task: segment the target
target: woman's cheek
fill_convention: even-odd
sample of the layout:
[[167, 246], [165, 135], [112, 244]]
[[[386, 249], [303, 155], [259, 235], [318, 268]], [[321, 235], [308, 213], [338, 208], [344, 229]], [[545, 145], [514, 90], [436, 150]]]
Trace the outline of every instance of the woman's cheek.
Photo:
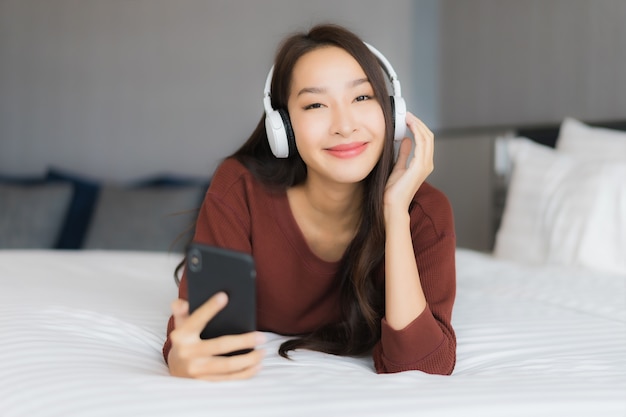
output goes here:
[[292, 121], [292, 129], [293, 127], [295, 137], [307, 138], [307, 140], [314, 140], [321, 137], [328, 129], [327, 124], [327, 117], [320, 111], [315, 112], [311, 111], [309, 112], [305, 112], [296, 116]]

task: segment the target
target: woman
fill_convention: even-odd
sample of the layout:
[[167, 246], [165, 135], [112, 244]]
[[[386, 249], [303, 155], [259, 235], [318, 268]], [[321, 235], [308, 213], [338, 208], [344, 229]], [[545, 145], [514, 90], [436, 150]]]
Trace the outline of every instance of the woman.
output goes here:
[[[445, 196], [424, 181], [433, 169], [433, 133], [412, 114], [406, 113], [406, 123], [416, 142], [412, 160], [410, 138], [403, 138], [394, 164], [394, 122], [384, 74], [376, 57], [356, 35], [338, 26], [324, 25], [286, 39], [277, 55], [271, 86], [271, 106], [284, 112], [291, 142], [287, 159], [275, 157], [270, 147], [263, 117], [246, 143], [216, 170], [197, 219], [194, 241], [253, 254], [257, 272], [257, 330], [294, 336], [279, 348], [282, 356], [295, 349], [311, 349], [338, 355], [372, 355], [377, 373], [413, 370], [449, 375], [455, 366], [456, 338], [450, 321], [455, 294], [455, 241], [452, 211]], [[260, 348], [238, 356], [219, 356], [227, 352], [253, 348], [265, 342], [260, 332], [201, 340], [198, 333], [228, 302], [226, 294], [218, 293], [192, 314], [188, 313], [186, 276], [183, 272], [178, 299], [173, 303], [164, 355], [172, 375], [212, 380], [243, 379], [259, 371], [264, 352]]]

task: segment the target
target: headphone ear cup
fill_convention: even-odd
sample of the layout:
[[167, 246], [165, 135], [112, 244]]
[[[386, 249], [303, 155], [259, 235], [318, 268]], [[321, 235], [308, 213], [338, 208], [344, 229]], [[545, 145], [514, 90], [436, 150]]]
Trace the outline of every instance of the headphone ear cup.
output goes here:
[[393, 118], [394, 126], [394, 140], [398, 141], [402, 140], [405, 136], [406, 132], [406, 104], [402, 96], [390, 96], [391, 106]]
[[279, 109], [278, 111], [282, 119], [283, 124], [286, 138], [288, 152], [288, 156], [294, 154], [296, 151], [295, 135], [293, 129], [291, 125], [289, 116], [287, 111], [283, 109]]
[[[267, 137], [271, 150], [275, 157], [280, 158], [286, 158], [289, 154], [289, 148], [286, 130], [284, 125], [283, 118], [279, 111], [274, 110], [266, 112], [265, 125]], [[289, 130], [291, 130], [291, 126], [289, 126]]]

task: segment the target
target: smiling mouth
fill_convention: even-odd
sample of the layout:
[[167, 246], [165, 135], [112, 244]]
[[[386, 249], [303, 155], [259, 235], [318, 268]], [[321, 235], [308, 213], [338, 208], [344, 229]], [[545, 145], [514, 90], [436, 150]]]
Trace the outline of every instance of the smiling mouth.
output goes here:
[[343, 144], [337, 145], [330, 148], [326, 148], [327, 152], [336, 157], [343, 158], [349, 158], [357, 156], [363, 152], [366, 148], [368, 143], [366, 142], [351, 142], [353, 143]]

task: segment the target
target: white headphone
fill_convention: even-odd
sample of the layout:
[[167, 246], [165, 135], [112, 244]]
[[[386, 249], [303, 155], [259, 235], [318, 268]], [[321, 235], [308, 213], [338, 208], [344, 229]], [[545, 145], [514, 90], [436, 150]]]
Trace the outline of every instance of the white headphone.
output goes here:
[[[266, 79], [264, 91], [263, 103], [266, 115], [265, 120], [265, 126], [269, 144], [273, 154], [278, 158], [287, 158], [290, 154], [290, 149], [295, 150], [295, 136], [293, 132], [287, 111], [283, 109], [276, 110], [272, 108], [270, 90], [274, 67], [272, 66]], [[401, 140], [405, 136], [406, 128], [406, 104], [401, 95], [401, 86], [397, 76], [393, 68], [387, 59], [375, 48], [367, 43], [364, 43], [376, 57], [388, 76], [393, 88], [393, 96], [390, 95], [394, 126], [394, 140]]]

